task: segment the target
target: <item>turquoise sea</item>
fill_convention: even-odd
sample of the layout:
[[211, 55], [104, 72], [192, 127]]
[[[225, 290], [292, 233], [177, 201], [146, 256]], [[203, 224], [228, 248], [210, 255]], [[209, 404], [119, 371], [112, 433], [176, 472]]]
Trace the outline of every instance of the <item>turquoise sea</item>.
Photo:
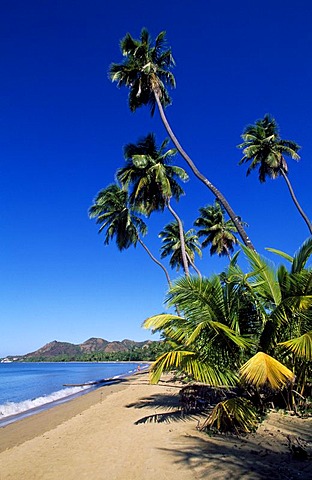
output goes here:
[[147, 364], [115, 362], [117, 363], [103, 362], [98, 363], [82, 362], [58, 363], [31, 363], [13, 362], [11, 363], [0, 363], [0, 427], [41, 410], [69, 400], [78, 395], [84, 394], [99, 386], [91, 383], [101, 381], [101, 387], [111, 381], [134, 373], [140, 368], [147, 368]]

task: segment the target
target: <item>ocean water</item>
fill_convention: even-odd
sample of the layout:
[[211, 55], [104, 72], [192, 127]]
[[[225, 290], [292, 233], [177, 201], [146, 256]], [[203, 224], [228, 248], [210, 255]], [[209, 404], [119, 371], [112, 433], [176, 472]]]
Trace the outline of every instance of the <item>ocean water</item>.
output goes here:
[[[98, 387], [91, 383], [99, 381], [106, 380], [117, 379], [134, 373], [140, 368], [147, 368], [147, 365], [135, 363], [111, 363], [107, 362], [99, 363], [82, 362], [60, 363], [30, 363], [14, 362], [12, 363], [0, 363], [0, 427], [41, 410], [73, 398]], [[79, 386], [88, 383], [89, 385]]]

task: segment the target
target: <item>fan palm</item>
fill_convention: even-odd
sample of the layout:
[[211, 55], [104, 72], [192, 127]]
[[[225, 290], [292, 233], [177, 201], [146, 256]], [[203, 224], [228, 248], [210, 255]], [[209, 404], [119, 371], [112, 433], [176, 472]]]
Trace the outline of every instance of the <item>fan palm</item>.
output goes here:
[[152, 254], [140, 237], [147, 233], [147, 228], [144, 222], [129, 206], [127, 191], [123, 190], [116, 184], [112, 184], [100, 191], [95, 198], [94, 203], [89, 210], [89, 218], [96, 218], [96, 223], [101, 225], [98, 233], [105, 232], [104, 244], [107, 245], [115, 238], [117, 246], [120, 251], [128, 249], [132, 244], [135, 248], [137, 243], [140, 243], [150, 257], [164, 272], [169, 286], [171, 285], [170, 277], [166, 269]]
[[236, 227], [238, 232], [247, 247], [254, 248], [243, 227], [238, 216], [236, 215], [226, 199], [216, 187], [200, 172], [192, 160], [182, 147], [178, 140], [174, 134], [165, 115], [164, 108], [171, 103], [170, 97], [166, 87], [175, 88], [175, 80], [171, 70], [175, 63], [170, 48], [166, 48], [165, 35], [167, 34], [163, 31], [158, 35], [153, 43], [150, 35], [146, 28], [142, 28], [140, 39], [134, 39], [128, 32], [120, 43], [120, 47], [124, 60], [121, 64], [112, 63], [109, 70], [109, 76], [111, 80], [117, 82], [118, 87], [125, 86], [130, 89], [129, 96], [129, 106], [131, 111], [135, 111], [138, 108], [144, 105], [150, 105], [152, 116], [157, 103], [162, 121], [172, 141], [197, 178], [205, 184], [224, 207]]
[[237, 230], [232, 220], [225, 220], [224, 215], [225, 211], [221, 204], [217, 200], [214, 205], [210, 205], [200, 208], [200, 217], [194, 221], [194, 226], [201, 227], [198, 231], [198, 237], [205, 237], [202, 243], [202, 249], [210, 245], [210, 255], [217, 254], [220, 256], [228, 256], [230, 259], [230, 254], [234, 252], [234, 247], [238, 242], [235, 236]]
[[284, 140], [280, 137], [277, 124], [274, 118], [266, 114], [263, 119], [257, 120], [254, 125], [250, 125], [246, 127], [242, 135], [243, 143], [237, 146], [243, 150], [243, 156], [239, 164], [251, 162], [247, 170], [247, 176], [255, 169], [259, 167], [259, 179], [261, 183], [265, 182], [267, 177], [275, 179], [279, 176], [283, 177], [287, 185], [292, 198], [299, 212], [309, 228], [310, 234], [312, 234], [312, 225], [307, 216], [301, 207], [296, 197], [288, 176], [288, 167], [285, 156], [289, 156], [294, 160], [299, 161], [300, 157], [297, 152], [300, 148], [298, 144], [290, 140]]
[[184, 193], [182, 187], [179, 185], [178, 180], [186, 181], [188, 176], [184, 169], [171, 165], [172, 158], [176, 153], [176, 149], [165, 150], [169, 140], [164, 141], [158, 149], [156, 143], [154, 134], [150, 133], [135, 144], [127, 144], [124, 149], [124, 154], [126, 161], [126, 166], [117, 170], [117, 177], [123, 186], [129, 190], [129, 201], [132, 206], [148, 216], [154, 211], [163, 211], [166, 206], [178, 223], [180, 236], [182, 257], [185, 274], [189, 276], [188, 263], [185, 250], [184, 236], [182, 221], [172, 207], [170, 201], [172, 197], [178, 200], [180, 196]]
[[[184, 267], [183, 262], [179, 230], [179, 226], [177, 222], [172, 222], [167, 225], [164, 228], [159, 234], [159, 236], [162, 240], [163, 244], [161, 248], [161, 259], [170, 256], [169, 263], [172, 269], [176, 268], [177, 271], [179, 271], [180, 266]], [[200, 277], [200, 273], [196, 267], [194, 261], [196, 252], [201, 258], [201, 250], [199, 241], [194, 229], [190, 229], [184, 233], [185, 248], [188, 264], [193, 267]]]

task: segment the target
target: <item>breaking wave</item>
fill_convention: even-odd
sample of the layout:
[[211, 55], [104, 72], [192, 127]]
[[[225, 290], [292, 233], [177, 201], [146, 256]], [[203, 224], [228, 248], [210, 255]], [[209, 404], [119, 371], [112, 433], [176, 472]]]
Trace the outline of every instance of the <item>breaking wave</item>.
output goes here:
[[21, 414], [42, 407], [46, 406], [49, 404], [61, 403], [62, 401], [69, 400], [70, 398], [79, 394], [82, 392], [91, 388], [91, 386], [85, 385], [87, 386], [71, 387], [67, 388], [54, 392], [49, 395], [43, 396], [33, 399], [26, 400], [19, 402], [8, 402], [4, 404], [0, 405], [0, 422], [5, 418]]

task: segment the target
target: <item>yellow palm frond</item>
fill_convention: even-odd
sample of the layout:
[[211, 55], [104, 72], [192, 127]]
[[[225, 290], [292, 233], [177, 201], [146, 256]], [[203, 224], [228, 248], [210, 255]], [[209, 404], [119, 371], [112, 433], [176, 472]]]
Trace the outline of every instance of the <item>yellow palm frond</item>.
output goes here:
[[241, 376], [243, 380], [257, 387], [261, 387], [266, 385], [270, 387], [274, 390], [278, 389], [284, 386], [289, 382], [294, 380], [294, 374], [288, 368], [272, 357], [263, 352], [259, 352], [249, 359], [240, 369]]
[[292, 352], [297, 356], [303, 358], [308, 361], [312, 361], [312, 330], [299, 337], [277, 344]]

